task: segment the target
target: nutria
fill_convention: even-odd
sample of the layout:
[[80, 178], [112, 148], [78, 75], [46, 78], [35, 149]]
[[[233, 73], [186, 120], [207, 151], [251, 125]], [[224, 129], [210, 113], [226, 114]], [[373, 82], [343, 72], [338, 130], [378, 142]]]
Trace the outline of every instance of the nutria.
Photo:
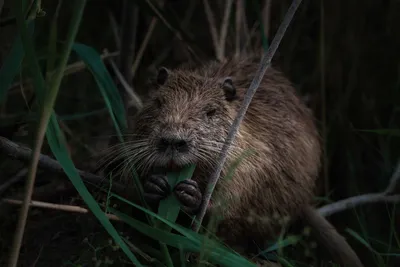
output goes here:
[[[290, 81], [280, 71], [269, 67], [251, 103], [229, 152], [228, 158], [208, 208], [207, 215], [217, 214], [223, 217], [217, 229], [217, 235], [229, 245], [235, 247], [242, 246], [250, 241], [275, 237], [281, 231], [283, 223], [298, 217], [305, 219], [330, 250], [343, 263], [349, 263], [353, 266], [363, 266], [347, 243], [322, 216], [309, 206], [311, 201], [320, 166], [320, 140], [312, 112], [306, 106], [297, 95]], [[195, 214], [199, 209], [205, 187], [219, 157], [219, 152], [222, 147], [245, 94], [259, 66], [260, 57], [256, 55], [242, 59], [233, 59], [222, 63], [211, 61], [199, 67], [184, 66], [173, 70], [160, 68], [156, 78], [152, 84], [153, 88], [142, 109], [129, 121], [132, 125], [121, 157], [129, 156], [123, 161], [127, 164], [136, 164], [138, 173], [143, 179], [145, 198], [149, 201], [158, 201], [173, 191], [182, 204], [183, 210]], [[155, 167], [176, 169], [191, 163], [197, 164], [193, 177], [178, 184], [171, 190], [165, 175], [153, 172]], [[243, 157], [235, 169], [230, 179], [224, 178], [236, 160], [247, 151], [251, 153]]]

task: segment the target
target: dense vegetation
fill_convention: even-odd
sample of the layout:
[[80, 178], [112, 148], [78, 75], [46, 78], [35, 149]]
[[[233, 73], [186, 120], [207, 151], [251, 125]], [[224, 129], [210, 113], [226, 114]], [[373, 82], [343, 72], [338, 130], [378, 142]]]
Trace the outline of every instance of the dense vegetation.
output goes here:
[[[0, 259], [0, 265], [5, 267], [16, 247], [18, 237], [15, 233], [24, 233], [17, 266], [132, 266], [134, 262], [149, 266], [182, 266], [186, 251], [205, 251], [202, 242], [203, 236], [171, 223], [172, 231], [150, 213], [151, 224], [141, 223], [132, 216], [140, 208], [127, 201], [118, 183], [100, 179], [92, 174], [98, 165], [99, 153], [104, 152], [110, 135], [119, 135], [126, 125], [126, 111], [135, 112], [140, 106], [140, 98], [146, 94], [143, 84], [154, 69], [161, 66], [172, 67], [188, 61], [195, 62], [243, 53], [256, 49], [267, 49], [290, 5], [290, 0], [159, 1], [153, 0], [90, 0], [86, 1], [10, 0], [0, 2], [0, 137]], [[314, 1], [304, 0], [297, 11], [273, 60], [273, 64], [285, 72], [314, 111], [324, 143], [324, 161], [316, 202], [320, 206], [356, 195], [383, 192], [390, 183], [398, 162], [400, 78], [400, 35], [398, 31], [400, 4], [399, 0], [377, 1]], [[370, 203], [335, 213], [328, 218], [358, 252], [366, 266], [399, 266], [400, 240], [397, 232], [400, 222], [396, 203], [399, 186], [393, 183], [390, 200]], [[328, 257], [320, 245], [316, 249], [311, 240], [296, 231], [282, 240], [284, 245], [292, 244], [277, 253], [271, 254], [278, 246], [266, 247], [262, 256], [278, 255], [284, 266], [329, 266]], [[248, 261], [218, 244], [211, 243], [206, 257], [210, 262], [234, 266], [252, 266]], [[55, 161], [16, 153], [10, 153], [9, 141], [32, 148], [33, 152], [51, 156]], [[26, 225], [21, 225], [20, 200], [30, 197], [30, 188], [34, 188], [31, 200], [39, 201], [30, 207]], [[164, 217], [168, 206], [178, 212], [172, 200], [159, 209], [159, 215]], [[39, 168], [35, 171], [35, 160], [39, 160]], [[96, 216], [85, 214], [88, 210]]]

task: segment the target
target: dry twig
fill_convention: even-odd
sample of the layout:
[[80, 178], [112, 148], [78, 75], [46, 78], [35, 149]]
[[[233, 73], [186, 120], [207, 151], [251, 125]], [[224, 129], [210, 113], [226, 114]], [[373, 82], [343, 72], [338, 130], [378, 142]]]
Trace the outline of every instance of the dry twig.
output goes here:
[[[31, 200], [29, 204], [30, 207], [36, 207], [55, 210], [71, 212], [78, 213], [87, 214], [91, 214], [91, 212], [87, 209], [78, 206], [59, 204], [50, 203], [46, 202], [38, 201]], [[9, 199], [3, 199], [2, 202], [5, 203], [16, 205], [20, 205], [23, 203], [21, 200]], [[109, 219], [117, 221], [121, 221], [121, 219], [115, 215], [106, 213], [105, 214]]]
[[361, 205], [382, 202], [386, 202], [393, 203], [400, 202], [400, 160], [391, 178], [388, 186], [383, 192], [379, 193], [372, 193], [355, 196], [345, 199], [336, 202], [331, 204], [325, 205], [317, 210], [324, 216], [329, 216], [335, 213], [343, 211], [349, 209], [354, 208]]
[[[117, 66], [114, 61], [111, 58], [108, 60], [113, 70], [120, 82], [127, 94], [130, 96], [131, 100], [129, 104], [131, 104], [139, 110], [142, 108], [143, 104], [141, 98], [135, 93], [133, 89], [119, 70]], [[106, 49], [105, 54], [109, 53], [108, 52]]]
[[211, 37], [213, 42], [215, 53], [218, 60], [223, 60], [219, 57], [220, 55], [218, 51], [219, 51], [219, 41], [217, 29], [215, 19], [210, 6], [208, 0], [203, 0], [203, 2], [207, 19], [209, 24]]
[[270, 16], [271, 6], [272, 0], [265, 0], [264, 9], [263, 7], [262, 14], [262, 18], [264, 33], [264, 34], [268, 39], [270, 27]]
[[[165, 48], [158, 54], [156, 58], [151, 64], [148, 68], [149, 69], [153, 69], [166, 59], [170, 52], [173, 48], [176, 40], [180, 39], [176, 36], [178, 35], [176, 32], [173, 38], [169, 44], [165, 46]], [[185, 15], [183, 19], [182, 26], [181, 26], [183, 30], [188, 30], [186, 29], [193, 15], [197, 2], [198, 1], [190, 1], [190, 4], [188, 8], [185, 13]]]
[[227, 0], [226, 2], [224, 15], [223, 20], [221, 25], [220, 34], [219, 45], [218, 47], [219, 59], [224, 59], [225, 57], [225, 53], [226, 39], [229, 23], [229, 19], [230, 13], [232, 8], [233, 0]]
[[235, 58], [238, 58], [240, 55], [240, 43], [241, 31], [242, 15], [243, 11], [242, 6], [243, 5], [242, 0], [237, 0], [236, 3], [236, 7], [235, 26], [236, 33], [235, 38]]
[[153, 17], [147, 30], [147, 32], [141, 44], [135, 60], [131, 68], [131, 73], [132, 77], [134, 77], [139, 66], [141, 60], [143, 56], [145, 50], [149, 42], [156, 25], [157, 25], [158, 21], [158, 19], [157, 17]]
[[123, 9], [121, 33], [120, 42], [121, 47], [120, 50], [121, 52], [117, 62], [122, 74], [128, 83], [131, 84], [132, 82], [133, 76], [131, 71], [131, 67], [135, 57], [136, 49], [136, 35], [138, 20], [138, 8], [137, 4], [133, 1], [125, 0], [123, 3]]

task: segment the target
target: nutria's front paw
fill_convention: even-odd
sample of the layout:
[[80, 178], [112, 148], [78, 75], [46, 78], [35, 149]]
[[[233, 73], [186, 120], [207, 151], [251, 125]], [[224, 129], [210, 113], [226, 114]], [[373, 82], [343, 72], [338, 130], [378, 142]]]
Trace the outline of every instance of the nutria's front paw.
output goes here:
[[196, 181], [189, 179], [188, 180], [184, 180], [180, 182], [175, 186], [174, 191], [175, 194], [178, 200], [179, 200], [183, 207], [182, 207], [184, 211], [191, 214], [195, 214], [198, 210], [199, 209], [202, 202], [202, 194], [200, 190]]
[[146, 202], [157, 202], [167, 197], [169, 194], [171, 190], [170, 186], [168, 182], [168, 179], [166, 175], [157, 174], [153, 174], [148, 177], [144, 183], [143, 187], [144, 191], [144, 195]]

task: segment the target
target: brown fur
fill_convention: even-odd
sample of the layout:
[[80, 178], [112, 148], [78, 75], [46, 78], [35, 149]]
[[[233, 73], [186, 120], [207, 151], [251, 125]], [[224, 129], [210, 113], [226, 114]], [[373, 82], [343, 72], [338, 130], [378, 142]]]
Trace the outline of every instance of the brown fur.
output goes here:
[[[300, 99], [289, 81], [277, 70], [270, 68], [266, 73], [249, 107], [232, 146], [226, 163], [213, 195], [208, 215], [217, 214], [224, 217], [219, 226], [217, 235], [233, 246], [242, 245], [251, 240], [264, 240], [279, 233], [284, 222], [304, 214], [304, 207], [309, 207], [320, 165], [320, 141], [312, 113]], [[182, 67], [170, 72], [165, 84], [151, 93], [142, 110], [131, 120], [133, 133], [130, 142], [144, 142], [131, 151], [129, 155], [136, 155], [131, 161], [137, 164], [141, 177], [146, 177], [154, 166], [164, 166], [167, 161], [153, 153], [156, 136], [173, 134], [189, 139], [192, 149], [188, 156], [177, 159], [176, 164], [196, 163], [197, 167], [192, 178], [199, 183], [202, 193], [219, 156], [218, 152], [221, 148], [248, 88], [257, 70], [260, 56], [238, 60], [232, 60], [224, 63], [210, 62], [199, 68]], [[221, 80], [231, 76], [239, 98], [230, 102], [226, 100], [224, 92], [221, 88]], [[245, 157], [235, 170], [231, 179], [224, 179], [232, 164], [248, 149], [253, 153]], [[215, 115], [209, 120], [205, 114], [211, 109], [216, 109]], [[222, 209], [218, 209], [221, 200]], [[353, 266], [362, 266], [360, 263]]]

